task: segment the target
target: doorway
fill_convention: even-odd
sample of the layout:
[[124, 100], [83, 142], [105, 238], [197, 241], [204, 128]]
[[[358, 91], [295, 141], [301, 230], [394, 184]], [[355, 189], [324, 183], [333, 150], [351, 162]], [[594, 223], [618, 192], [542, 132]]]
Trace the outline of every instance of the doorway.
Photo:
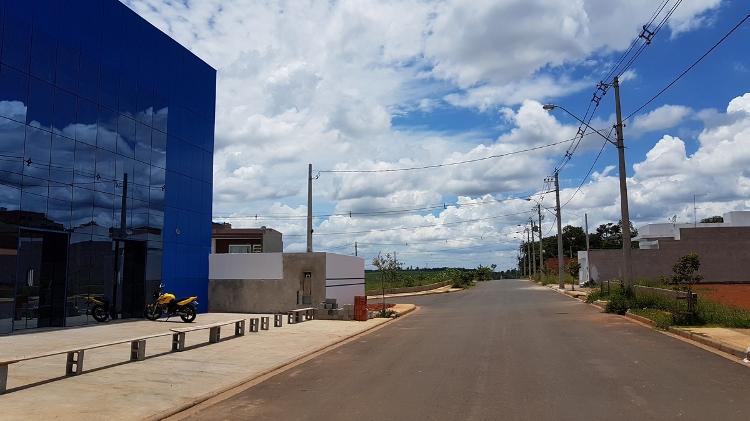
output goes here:
[[115, 260], [113, 279], [113, 294], [115, 298], [116, 307], [112, 310], [114, 318], [138, 318], [143, 317], [145, 305], [145, 293], [146, 241], [114, 240]]
[[68, 247], [68, 234], [64, 233], [27, 230], [21, 229], [19, 237], [18, 258], [16, 282], [16, 301], [13, 330], [41, 327], [59, 327], [65, 324], [67, 255]]

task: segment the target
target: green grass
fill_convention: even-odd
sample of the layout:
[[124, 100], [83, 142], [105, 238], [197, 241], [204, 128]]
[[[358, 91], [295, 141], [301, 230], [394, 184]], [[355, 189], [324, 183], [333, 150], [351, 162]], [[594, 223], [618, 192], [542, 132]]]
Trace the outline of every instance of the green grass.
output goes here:
[[656, 295], [642, 294], [636, 297], [625, 297], [618, 287], [613, 287], [610, 292], [598, 290], [594, 291], [588, 295], [587, 302], [593, 302], [600, 299], [605, 300], [625, 300], [625, 304], [631, 312], [653, 320], [659, 328], [665, 328], [671, 325], [682, 326], [705, 326], [731, 328], [750, 328], [750, 311], [730, 306], [709, 300], [699, 298], [694, 318], [685, 317], [687, 310], [687, 304], [685, 300], [674, 300]]

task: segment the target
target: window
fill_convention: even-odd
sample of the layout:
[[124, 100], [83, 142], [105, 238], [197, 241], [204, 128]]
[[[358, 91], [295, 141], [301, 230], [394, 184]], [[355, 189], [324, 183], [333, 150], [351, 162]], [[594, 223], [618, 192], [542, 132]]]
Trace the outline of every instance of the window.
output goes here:
[[249, 253], [253, 252], [251, 247], [253, 246], [249, 245], [229, 245], [228, 248], [228, 252], [231, 253]]
[[252, 253], [261, 253], [262, 251], [262, 245], [258, 244], [254, 244], [252, 247]]

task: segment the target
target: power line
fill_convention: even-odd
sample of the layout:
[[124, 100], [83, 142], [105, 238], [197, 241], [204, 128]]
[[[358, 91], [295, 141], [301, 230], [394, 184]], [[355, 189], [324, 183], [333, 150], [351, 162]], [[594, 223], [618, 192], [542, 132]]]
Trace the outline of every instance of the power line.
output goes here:
[[[605, 139], [600, 149], [588, 171], [579, 184], [576, 190], [561, 207], [564, 208], [576, 195], [579, 192], [583, 185], [591, 174], [595, 166], [609, 141], [608, 139]], [[608, 132], [607, 138], [611, 137], [611, 134], [615, 127], [611, 127], [609, 134]]]
[[[519, 200], [528, 200], [532, 195], [524, 197], [513, 197], [502, 199], [493, 198], [489, 200], [484, 199], [480, 202], [469, 203], [451, 202], [444, 202], [439, 204], [429, 205], [423, 207], [399, 209], [387, 208], [381, 208], [379, 210], [356, 212], [352, 211], [327, 214], [317, 214], [312, 216], [315, 218], [344, 217], [389, 215], [401, 213], [408, 213], [429, 210], [446, 209], [450, 206], [454, 206], [458, 209], [466, 207], [489, 205]], [[235, 214], [226, 216], [218, 215], [213, 215], [213, 218], [220, 219], [231, 219], [278, 220], [303, 220], [307, 216], [299, 215], [275, 215], [271, 214], [267, 215], [256, 214], [242, 215]]]
[[412, 167], [384, 169], [360, 170], [320, 170], [319, 173], [376, 173], [397, 172], [430, 169], [466, 164], [492, 159], [500, 158], [547, 148], [574, 141], [578, 136], [572, 138], [556, 142], [524, 149], [501, 154], [492, 155], [480, 158], [461, 161]]
[[[316, 233], [317, 236], [340, 235], [365, 234], [375, 232], [383, 232], [409, 229], [430, 228], [434, 228], [446, 226], [451, 226], [461, 224], [490, 220], [531, 213], [531, 211], [523, 211], [514, 213], [489, 217], [455, 221], [438, 224], [404, 227], [375, 229], [360, 231], [342, 232]], [[306, 236], [306, 234], [290, 234], [285, 237], [295, 237]]]
[[720, 45], [749, 19], [750, 19], [750, 14], [747, 14], [720, 39], [689, 66], [668, 84], [643, 104], [634, 111], [629, 114], [623, 121], [626, 121], [630, 119], [644, 108], [650, 104], [675, 84], [703, 60]]

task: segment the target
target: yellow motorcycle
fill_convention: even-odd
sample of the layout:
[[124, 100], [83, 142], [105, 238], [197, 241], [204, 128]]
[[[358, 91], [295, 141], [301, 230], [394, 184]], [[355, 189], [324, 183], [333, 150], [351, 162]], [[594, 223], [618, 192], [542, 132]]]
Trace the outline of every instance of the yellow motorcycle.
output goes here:
[[145, 312], [146, 318], [150, 320], [156, 320], [165, 315], [169, 318], [178, 314], [182, 320], [187, 323], [194, 321], [197, 315], [197, 296], [193, 296], [185, 298], [177, 299], [175, 295], [170, 293], [164, 292], [164, 285], [160, 284], [158, 288], [153, 295], [153, 302], [146, 305]]

